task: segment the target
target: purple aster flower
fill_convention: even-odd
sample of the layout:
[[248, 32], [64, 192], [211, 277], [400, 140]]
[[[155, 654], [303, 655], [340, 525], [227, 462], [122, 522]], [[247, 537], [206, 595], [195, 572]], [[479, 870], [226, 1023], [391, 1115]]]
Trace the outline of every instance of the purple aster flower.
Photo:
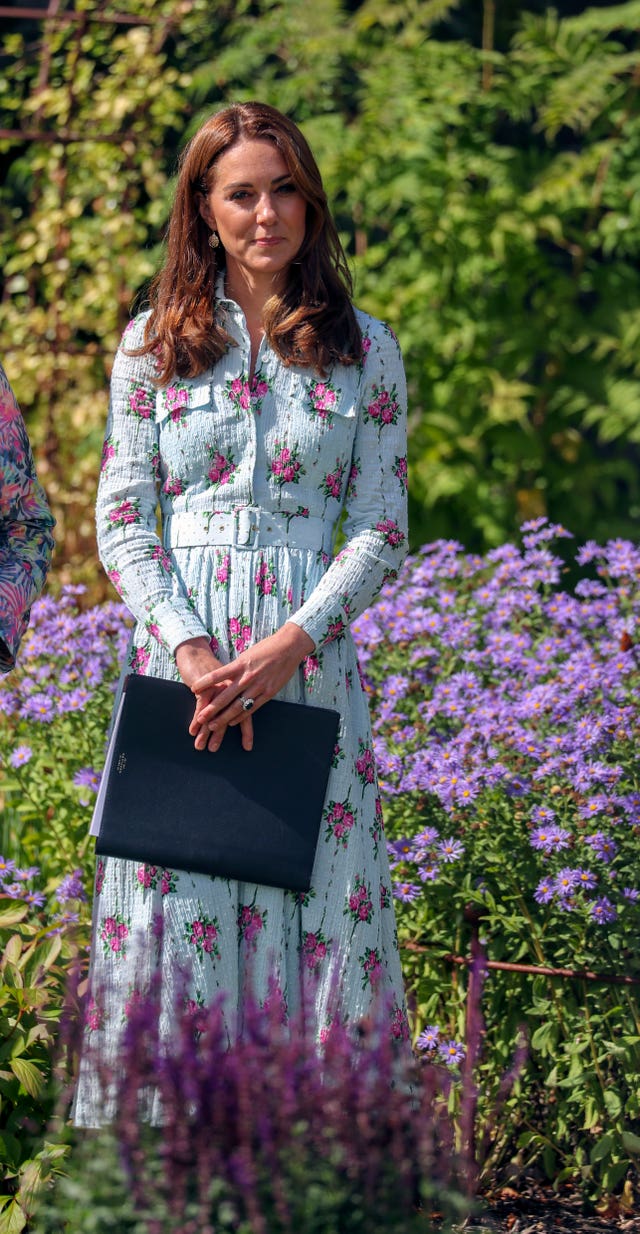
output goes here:
[[609, 922], [614, 921], [617, 917], [617, 911], [607, 897], [601, 897], [591, 905], [591, 915], [593, 919], [602, 922]]
[[553, 879], [545, 878], [540, 881], [534, 893], [534, 898], [538, 903], [543, 904], [549, 903], [554, 897], [555, 893], [555, 885]]
[[455, 838], [451, 837], [438, 844], [437, 850], [444, 862], [448, 863], [452, 863], [461, 858], [465, 850], [463, 844]]
[[548, 853], [555, 851], [560, 851], [565, 848], [569, 847], [571, 836], [570, 832], [558, 826], [544, 826], [544, 825], [535, 829], [530, 836], [530, 843], [533, 848]]
[[31, 867], [14, 869], [13, 874], [14, 879], [24, 882], [30, 881], [35, 877], [39, 875], [40, 871], [39, 867]]
[[416, 899], [420, 893], [420, 889], [417, 884], [408, 882], [394, 884], [393, 893], [396, 898], [403, 902], [411, 902]]
[[429, 847], [435, 843], [439, 838], [439, 833], [437, 828], [429, 826], [425, 828], [414, 837], [414, 843], [418, 848]]
[[640, 892], [637, 888], [625, 887], [622, 892], [623, 896], [627, 899], [633, 902], [637, 901], [640, 896]]
[[596, 876], [592, 871], [578, 866], [574, 872], [576, 877], [576, 886], [581, 886], [591, 890], [596, 886], [597, 880]]
[[25, 893], [22, 898], [28, 903], [34, 906], [41, 907], [44, 905], [46, 897], [43, 892], [30, 891]]
[[32, 756], [32, 751], [30, 747], [26, 745], [18, 745], [12, 752], [9, 757], [9, 761], [12, 767], [18, 768], [29, 762]]
[[606, 836], [602, 832], [598, 832], [593, 835], [585, 838], [585, 842], [590, 846], [598, 857], [606, 863], [610, 862], [618, 851], [618, 846], [613, 840]]
[[403, 837], [395, 841], [388, 842], [387, 847], [389, 855], [398, 859], [411, 860], [414, 852], [414, 840], [410, 837]]
[[435, 864], [429, 864], [420, 867], [418, 871], [418, 876], [422, 882], [433, 881], [437, 880], [439, 873], [439, 867]]
[[562, 899], [569, 897], [574, 890], [578, 882], [577, 871], [571, 868], [563, 868], [557, 875], [553, 885], [558, 896]]
[[1, 894], [13, 899], [18, 899], [23, 897], [24, 893], [24, 888], [22, 884], [18, 882], [12, 882], [14, 883], [1, 885]]
[[77, 900], [86, 901], [87, 897], [83, 884], [82, 877], [82, 870], [78, 868], [71, 873], [65, 876], [59, 885], [56, 895], [57, 900], [61, 904], [65, 903], [70, 900]]
[[416, 1040], [416, 1047], [425, 1050], [432, 1050], [437, 1047], [440, 1033], [439, 1027], [435, 1025], [431, 1025], [426, 1027]]
[[44, 692], [39, 692], [28, 697], [24, 702], [21, 708], [20, 713], [25, 719], [34, 720], [40, 723], [51, 723], [57, 714], [57, 701], [51, 694]]
[[[6, 878], [9, 875], [14, 875], [15, 868], [15, 862], [4, 858], [4, 856], [0, 856], [0, 879]], [[4, 887], [2, 891], [5, 891]]]
[[463, 1044], [450, 1040], [451, 1041], [439, 1043], [438, 1052], [445, 1063], [449, 1066], [455, 1066], [463, 1060], [465, 1053]]

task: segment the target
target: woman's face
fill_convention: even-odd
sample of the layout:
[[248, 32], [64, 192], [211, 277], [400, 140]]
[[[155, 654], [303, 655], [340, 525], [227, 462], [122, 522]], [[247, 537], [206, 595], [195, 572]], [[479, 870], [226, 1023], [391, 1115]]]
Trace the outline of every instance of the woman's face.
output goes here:
[[209, 193], [200, 203], [200, 212], [208, 226], [217, 231], [226, 254], [227, 273], [233, 283], [235, 274], [239, 273], [252, 282], [267, 276], [278, 285], [283, 281], [291, 263], [299, 252], [305, 238], [307, 202], [291, 177], [282, 154], [271, 140], [254, 140], [244, 139], [223, 153], [216, 162], [214, 183]]

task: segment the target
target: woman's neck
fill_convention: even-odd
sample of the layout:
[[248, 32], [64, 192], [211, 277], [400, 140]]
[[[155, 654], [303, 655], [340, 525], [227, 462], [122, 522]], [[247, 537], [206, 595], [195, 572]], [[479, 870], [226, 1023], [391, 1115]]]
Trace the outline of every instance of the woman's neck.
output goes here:
[[258, 276], [235, 265], [230, 265], [227, 269], [225, 277], [225, 294], [236, 302], [242, 310], [245, 317], [251, 345], [250, 368], [250, 378], [254, 374], [257, 356], [264, 332], [263, 313], [266, 302], [281, 289], [286, 274]]

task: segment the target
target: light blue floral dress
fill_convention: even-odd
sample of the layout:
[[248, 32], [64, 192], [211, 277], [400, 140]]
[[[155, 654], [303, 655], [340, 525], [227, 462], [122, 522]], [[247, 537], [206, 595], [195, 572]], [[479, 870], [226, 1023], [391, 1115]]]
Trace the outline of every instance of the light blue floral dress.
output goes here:
[[54, 523], [44, 491], [37, 481], [33, 459], [24, 422], [4, 370], [0, 364], [0, 672], [6, 672], [14, 666], [16, 653], [29, 621], [30, 606], [43, 589], [54, 545], [52, 533]]
[[[100, 1049], [117, 1054], [117, 1039], [132, 1001], [160, 971], [166, 1033], [185, 969], [189, 974], [185, 1003], [195, 1009], [225, 990], [230, 1017], [240, 1013], [248, 981], [255, 997], [263, 999], [275, 974], [291, 1012], [298, 1008], [302, 981], [311, 978], [318, 1034], [321, 1039], [335, 1013], [335, 992], [339, 990], [342, 1016], [356, 1020], [367, 1012], [377, 991], [388, 998], [392, 1034], [403, 1039], [407, 1031], [389, 873], [368, 712], [349, 626], [399, 568], [406, 551], [406, 391], [397, 340], [385, 325], [359, 312], [364, 351], [359, 365], [334, 367], [325, 379], [302, 367], [286, 367], [264, 339], [250, 380], [250, 344], [243, 313], [219, 288], [218, 311], [236, 343], [210, 372], [157, 389], [153, 382], [154, 361], [125, 354], [143, 339], [144, 314], [129, 325], [116, 358], [97, 509], [99, 552], [109, 576], [137, 620], [129, 656], [129, 671], [178, 679], [173, 652], [183, 640], [206, 634], [222, 663], [291, 620], [306, 630], [317, 645], [279, 697], [338, 709], [341, 717], [310, 893], [306, 895], [113, 859], [98, 861], [87, 1035]], [[95, 1065], [82, 1066], [74, 1113], [77, 1124], [98, 1122], [99, 1096]], [[332, 543], [340, 525], [342, 548], [332, 558]], [[162, 532], [156, 530], [159, 496]]]

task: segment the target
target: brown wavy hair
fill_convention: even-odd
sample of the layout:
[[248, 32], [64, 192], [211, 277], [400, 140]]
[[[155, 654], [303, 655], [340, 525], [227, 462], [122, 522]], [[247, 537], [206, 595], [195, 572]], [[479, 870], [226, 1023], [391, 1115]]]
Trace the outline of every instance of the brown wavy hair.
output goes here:
[[361, 361], [362, 339], [351, 301], [352, 283], [344, 251], [330, 213], [318, 166], [302, 133], [290, 119], [266, 103], [250, 102], [230, 105], [206, 120], [181, 155], [175, 198], [168, 226], [166, 262], [152, 283], [149, 294], [151, 313], [146, 323], [143, 344], [134, 354], [154, 353], [158, 361], [158, 384], [165, 384], [174, 375], [194, 377], [216, 363], [234, 341], [216, 318], [215, 282], [225, 260], [223, 245], [213, 250], [209, 245], [209, 229], [200, 215], [199, 202], [212, 189], [218, 157], [243, 139], [272, 141], [283, 156], [292, 179], [307, 202], [305, 239], [291, 267], [285, 289], [269, 298], [262, 318], [268, 342], [286, 365], [309, 366], [323, 375], [334, 362], [350, 365]]

